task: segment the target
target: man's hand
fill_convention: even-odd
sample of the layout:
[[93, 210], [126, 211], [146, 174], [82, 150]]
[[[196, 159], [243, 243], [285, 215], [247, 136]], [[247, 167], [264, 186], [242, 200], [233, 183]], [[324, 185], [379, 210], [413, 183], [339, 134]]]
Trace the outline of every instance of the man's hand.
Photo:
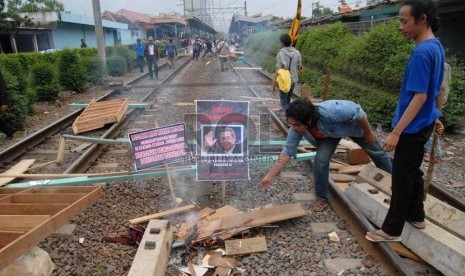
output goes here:
[[260, 183], [262, 187], [262, 188], [267, 189], [269, 188], [271, 184], [271, 180], [273, 179], [269, 178], [271, 177], [265, 176], [261, 181]]
[[439, 136], [443, 134], [444, 130], [444, 127], [442, 123], [438, 118], [435, 122], [434, 131], [434, 135], [435, 135]]
[[376, 141], [376, 137], [371, 130], [370, 132], [366, 132], [364, 135], [364, 137], [365, 141], [372, 145], [374, 145]]
[[400, 134], [396, 131], [395, 130], [391, 132], [386, 139], [386, 140], [382, 148], [384, 151], [389, 152], [395, 150], [397, 144], [399, 139]]
[[213, 147], [217, 140], [217, 138], [216, 140], [212, 131], [209, 132], [209, 133], [205, 135], [204, 140], [204, 146], [205, 150], [207, 150]]

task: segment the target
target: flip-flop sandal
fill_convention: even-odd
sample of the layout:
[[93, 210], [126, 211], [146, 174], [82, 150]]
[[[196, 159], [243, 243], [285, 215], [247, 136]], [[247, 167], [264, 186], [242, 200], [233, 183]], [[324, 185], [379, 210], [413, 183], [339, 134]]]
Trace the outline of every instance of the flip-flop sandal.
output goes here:
[[323, 211], [329, 206], [327, 201], [323, 200], [321, 200], [317, 202], [316, 203], [312, 208], [315, 212], [319, 212]]
[[408, 221], [410, 224], [416, 228], [422, 230], [420, 229], [425, 229], [426, 224], [424, 223], [426, 222], [418, 222], [412, 221]]
[[[397, 236], [389, 236], [385, 234], [379, 232], [379, 230], [374, 230], [376, 231], [371, 231], [366, 235], [366, 239], [372, 242], [399, 242], [402, 240], [401, 237]], [[373, 238], [369, 236], [371, 235], [376, 237], [377, 238]]]

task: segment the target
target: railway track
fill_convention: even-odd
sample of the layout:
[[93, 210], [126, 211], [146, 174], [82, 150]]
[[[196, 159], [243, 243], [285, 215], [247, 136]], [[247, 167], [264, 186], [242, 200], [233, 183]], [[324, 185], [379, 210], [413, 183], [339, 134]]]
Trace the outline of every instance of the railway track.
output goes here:
[[[268, 75], [252, 71], [221, 74], [206, 65], [184, 59], [181, 65], [171, 71], [161, 70], [162, 81], [157, 85], [143, 76], [130, 82], [131, 90], [127, 91], [116, 90], [99, 99], [129, 98], [133, 101], [152, 103], [151, 107], [147, 109], [130, 111], [123, 122], [113, 125], [107, 129], [95, 131], [85, 134], [93, 137], [108, 138], [127, 137], [129, 133], [154, 127], [155, 120], [159, 125], [165, 125], [185, 121], [187, 126], [187, 137], [194, 137], [194, 118], [195, 108], [194, 101], [198, 99], [245, 100], [249, 97], [267, 98], [271, 97], [268, 91], [270, 80]], [[85, 172], [89, 173], [127, 171], [133, 171], [131, 154], [127, 144], [114, 144], [106, 145], [98, 144], [90, 145], [85, 151], [73, 154], [72, 149], [80, 147], [84, 142], [71, 142], [67, 147], [67, 160], [64, 164], [47, 166], [36, 171], [42, 173], [72, 173]], [[2, 169], [6, 169], [20, 158], [37, 157], [39, 151], [45, 156], [40, 162], [45, 163], [54, 160], [56, 151], [50, 150], [57, 147], [60, 134], [70, 134], [69, 127], [81, 111], [78, 111], [0, 153]], [[142, 204], [133, 210], [123, 213], [124, 219], [118, 218], [112, 223], [106, 223], [105, 228], [119, 224], [125, 225], [126, 219], [150, 212], [147, 208], [162, 209], [169, 206], [170, 198], [163, 178], [153, 180], [148, 184], [141, 180], [124, 182], [123, 184], [108, 184], [108, 190], [117, 185], [117, 190], [147, 200], [145, 192], [158, 194], [159, 203]], [[337, 189], [333, 187], [330, 204], [341, 219], [356, 227], [351, 227], [351, 232], [367, 252], [376, 256], [379, 261], [383, 261], [378, 247], [364, 242], [364, 231], [372, 229], [371, 225]], [[282, 112], [274, 110], [276, 105], [252, 102], [250, 116], [253, 125], [258, 126], [270, 124], [270, 128], [276, 130], [271, 135], [276, 139], [284, 139], [287, 128], [283, 122], [284, 118]], [[380, 247], [384, 255], [389, 257], [390, 262], [380, 265], [391, 272], [392, 266], [403, 274], [414, 275], [413, 270], [388, 246], [383, 243]], [[185, 187], [184, 183], [176, 187], [179, 196], [188, 199], [194, 197], [196, 202], [206, 204], [217, 204], [211, 189], [206, 192], [206, 198]], [[233, 196], [242, 192], [238, 187], [246, 188], [242, 183], [231, 187], [228, 194], [231, 198], [230, 202], [240, 204], [244, 207], [257, 207], [239, 202], [240, 198]], [[83, 228], [88, 229], [93, 227], [92, 221], [84, 218], [88, 213], [77, 218], [76, 223], [87, 224]], [[53, 252], [57, 241], [52, 238], [41, 245]], [[263, 172], [251, 172], [251, 179], [258, 182]], [[194, 182], [192, 176], [174, 176], [184, 182]], [[257, 129], [252, 129], [249, 133], [252, 137], [251, 141], [257, 138]], [[70, 273], [64, 265], [56, 271], [57, 275], [61, 272]], [[271, 121], [263, 122], [261, 114], [269, 114]], [[308, 171], [308, 164], [304, 168], [296, 167], [297, 172]], [[204, 191], [206, 185], [190, 183]], [[126, 191], [129, 185], [135, 188], [136, 192]], [[283, 198], [278, 196], [274, 201], [282, 202]], [[103, 206], [97, 206], [88, 212], [95, 211]], [[311, 182], [306, 174], [304, 183]], [[124, 196], [118, 196], [118, 201], [125, 200]], [[93, 272], [90, 266], [86, 272]], [[106, 211], [96, 211], [101, 215]], [[260, 189], [255, 187], [253, 193]], [[105, 197], [104, 202], [111, 199]], [[147, 185], [160, 186], [155, 188]], [[95, 219], [99, 216], [90, 215]], [[119, 272], [125, 275], [125, 270]], [[260, 203], [259, 199], [253, 203]], [[85, 232], [90, 230], [80, 230]]]

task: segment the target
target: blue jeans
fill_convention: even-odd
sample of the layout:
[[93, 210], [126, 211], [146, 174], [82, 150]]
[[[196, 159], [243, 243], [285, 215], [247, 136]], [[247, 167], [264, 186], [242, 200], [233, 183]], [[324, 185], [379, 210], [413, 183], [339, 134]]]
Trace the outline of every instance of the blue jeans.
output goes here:
[[144, 56], [138, 56], [137, 59], [137, 64], [139, 69], [141, 73], [143, 72], [144, 64]]
[[[328, 199], [329, 179], [329, 167], [330, 161], [339, 143], [341, 138], [337, 138], [325, 137], [327, 138], [316, 139], [317, 145], [317, 150], [313, 165], [313, 170], [315, 186], [315, 193], [317, 197], [324, 199]], [[380, 143], [377, 141], [372, 145], [365, 141], [363, 137], [351, 137], [351, 139], [361, 147], [371, 158], [377, 167], [389, 173], [392, 171], [392, 163], [388, 154], [382, 150]]]
[[294, 87], [295, 87], [295, 83], [292, 83], [291, 86], [290, 91], [287, 93], [283, 93], [285, 92], [280, 91], [280, 101], [283, 111], [286, 112], [286, 111], [289, 107], [293, 93]]

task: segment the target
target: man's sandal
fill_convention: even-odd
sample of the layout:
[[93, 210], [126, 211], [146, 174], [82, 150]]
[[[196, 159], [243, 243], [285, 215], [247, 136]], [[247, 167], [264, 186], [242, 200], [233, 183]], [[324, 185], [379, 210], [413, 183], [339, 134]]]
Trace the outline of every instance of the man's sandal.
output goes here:
[[319, 212], [323, 211], [329, 206], [327, 201], [325, 200], [320, 200], [315, 203], [315, 204], [312, 208], [315, 212]]
[[390, 236], [382, 232], [380, 231], [382, 230], [375, 230], [367, 233], [366, 238], [368, 240], [372, 242], [399, 242], [402, 240], [400, 236]]
[[411, 225], [418, 229], [425, 229], [426, 225], [427, 224], [423, 221], [424, 222], [408, 221]]

